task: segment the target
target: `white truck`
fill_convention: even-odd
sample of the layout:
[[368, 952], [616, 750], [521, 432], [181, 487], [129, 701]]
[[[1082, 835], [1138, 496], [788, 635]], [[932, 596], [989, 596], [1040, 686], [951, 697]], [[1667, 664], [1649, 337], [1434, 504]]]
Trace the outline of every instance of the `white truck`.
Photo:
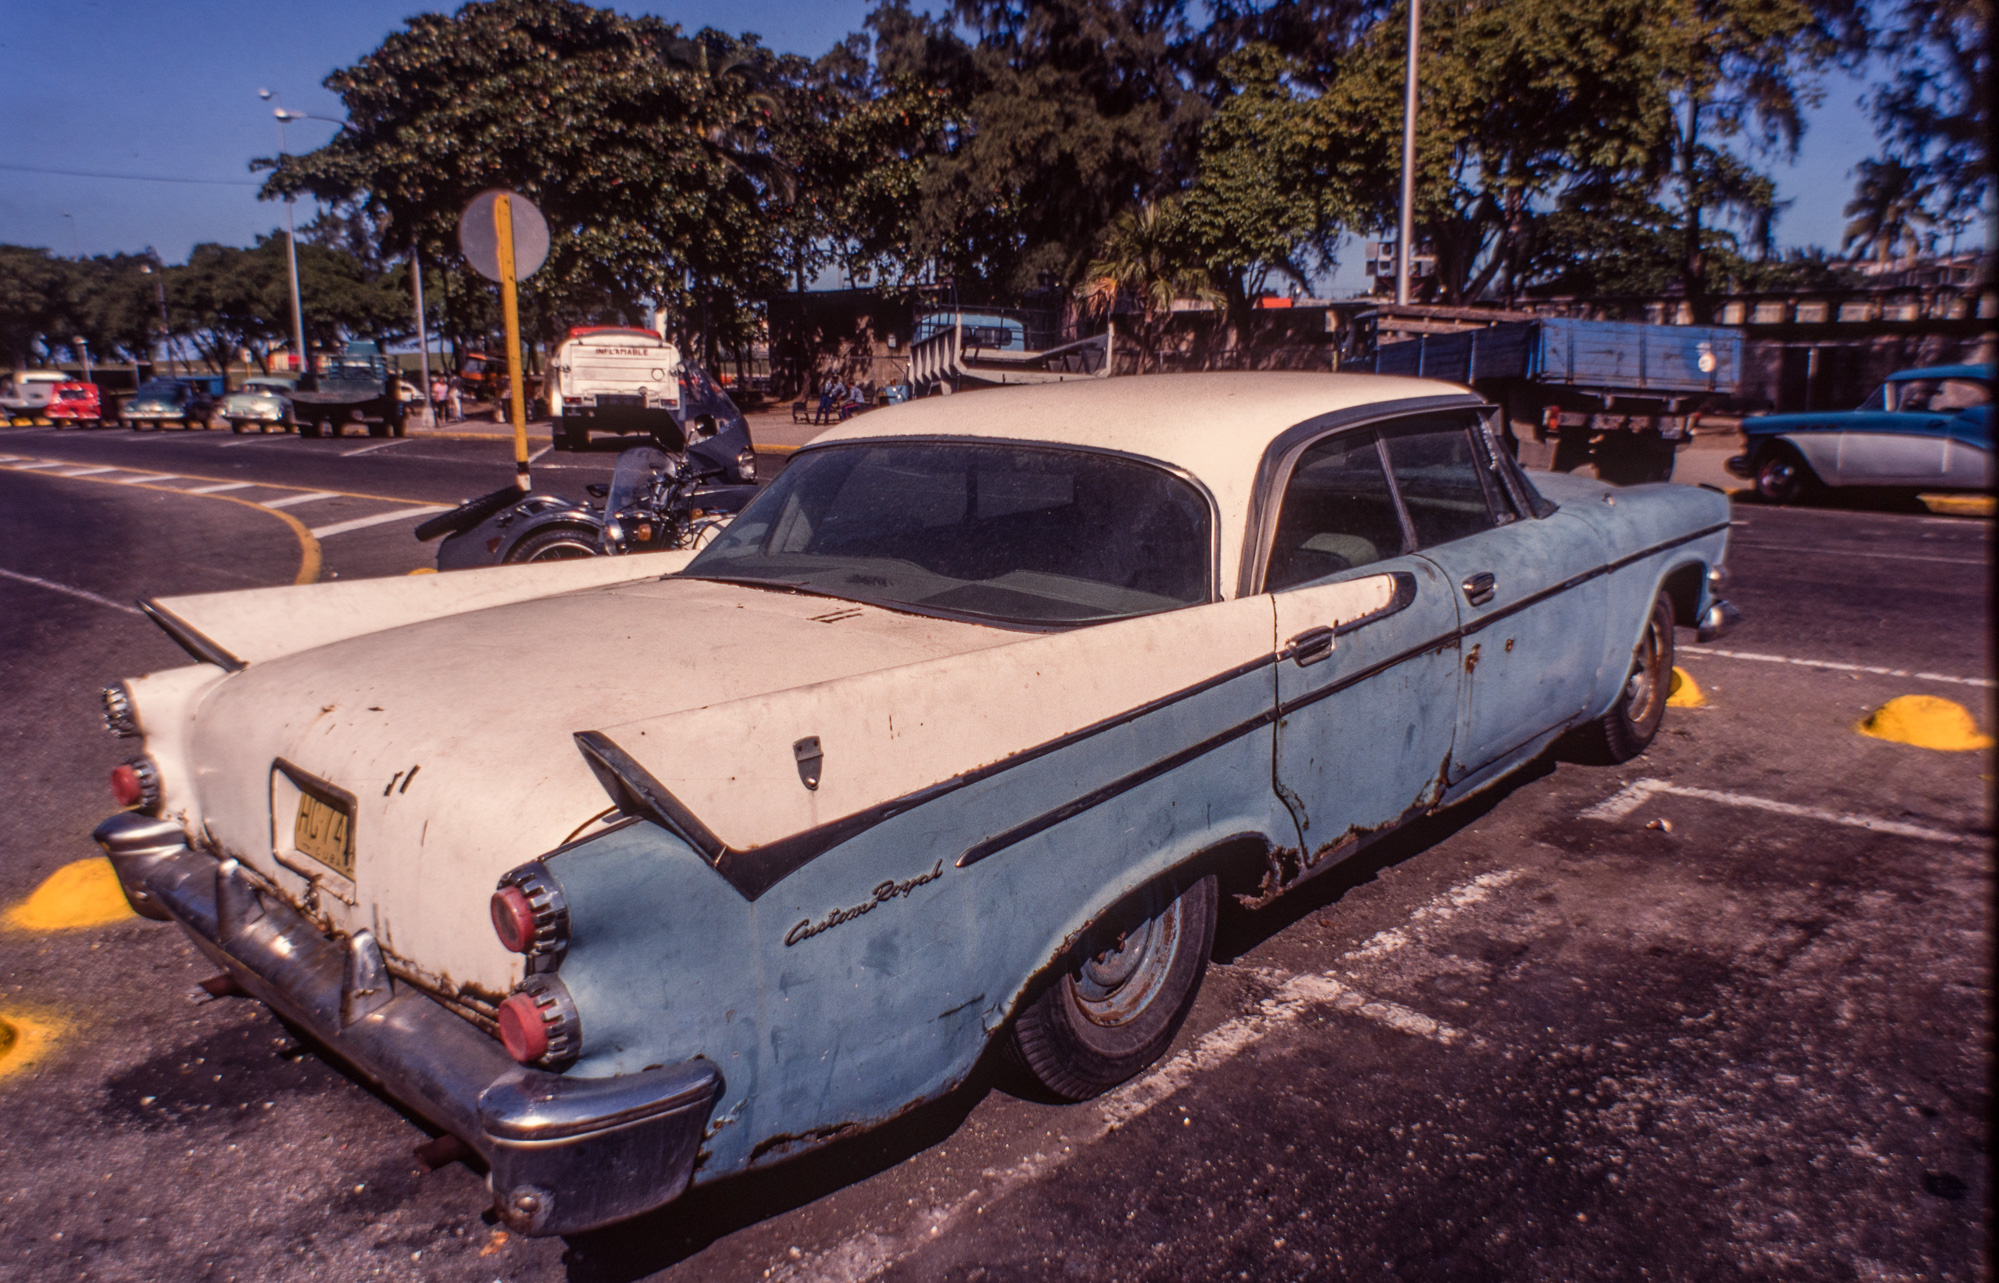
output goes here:
[[683, 372], [679, 350], [654, 329], [620, 326], [573, 326], [553, 357], [546, 396], [557, 450], [586, 450], [591, 431], [656, 435], [662, 428], [675, 435], [680, 430], [675, 416], [681, 405]]

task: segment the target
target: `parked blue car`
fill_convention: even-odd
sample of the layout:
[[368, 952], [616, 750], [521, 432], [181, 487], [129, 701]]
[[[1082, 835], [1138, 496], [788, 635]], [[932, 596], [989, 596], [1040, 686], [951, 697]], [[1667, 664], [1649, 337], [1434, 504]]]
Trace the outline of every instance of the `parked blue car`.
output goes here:
[[1892, 375], [1854, 410], [1763, 415], [1744, 420], [1748, 451], [1727, 461], [1732, 473], [1754, 481], [1757, 493], [1769, 502], [1788, 503], [1819, 487], [1910, 487], [1927, 490], [1988, 489], [1993, 486], [1992, 435], [1993, 366], [1954, 365], [1905, 370]]
[[[176, 923], [240, 985], [486, 1160], [499, 1216], [523, 1234], [571, 1233], [661, 1207], [690, 1185], [770, 1166], [880, 1124], [953, 1089], [992, 1051], [1039, 1096], [1084, 1100], [1139, 1074], [1171, 1046], [1206, 970], [1221, 896], [1265, 904], [1408, 822], [1485, 789], [1566, 736], [1601, 761], [1627, 760], [1648, 746], [1664, 718], [1677, 626], [1718, 637], [1735, 615], [1715, 594], [1728, 531], [1727, 499], [1703, 489], [1524, 475], [1496, 441], [1496, 408], [1448, 383], [1359, 374], [1229, 373], [1094, 380], [996, 390], [889, 407], [820, 435], [707, 548], [164, 599], [146, 607], [197, 663], [121, 682], [106, 692], [107, 725], [145, 745], [112, 779], [123, 806], [96, 833], [137, 911]], [[520, 657], [560, 637], [565, 661], [521, 688]]]

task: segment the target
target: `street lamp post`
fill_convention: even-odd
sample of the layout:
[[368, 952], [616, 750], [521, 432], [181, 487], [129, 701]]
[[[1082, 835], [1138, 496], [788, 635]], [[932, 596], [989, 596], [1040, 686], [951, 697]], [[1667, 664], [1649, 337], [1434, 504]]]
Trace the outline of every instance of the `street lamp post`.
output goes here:
[[[306, 354], [297, 262], [293, 199], [288, 195], [286, 199], [288, 271], [295, 359], [299, 375], [304, 376], [307, 371]], [[280, 132], [280, 158], [286, 154], [285, 122], [292, 117], [280, 105], [274, 112]], [[272, 90], [264, 89], [259, 91], [259, 96], [267, 102], [276, 97]]]
[[1410, 303], [1413, 229], [1413, 203], [1415, 180], [1415, 146], [1418, 91], [1417, 71], [1420, 24], [1420, 0], [1409, 0], [1409, 6], [1400, 192], [1400, 209], [1396, 269], [1396, 304], [1404, 307]]
[[160, 346], [169, 376], [174, 373], [171, 334], [163, 281], [163, 265], [154, 249], [149, 245], [145, 252], [147, 261], [141, 264], [140, 273], [153, 276], [160, 321]]

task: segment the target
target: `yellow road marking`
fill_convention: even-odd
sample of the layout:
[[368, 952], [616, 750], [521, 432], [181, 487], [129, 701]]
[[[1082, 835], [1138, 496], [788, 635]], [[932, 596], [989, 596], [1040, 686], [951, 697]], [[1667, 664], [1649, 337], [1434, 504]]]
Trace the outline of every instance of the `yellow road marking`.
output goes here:
[[[207, 493], [192, 489], [132, 481], [111, 481], [102, 477], [61, 477], [61, 479], [121, 485], [168, 494], [187, 495], [237, 504], [282, 521], [291, 529], [300, 544], [302, 559], [293, 584], [301, 585], [316, 582], [322, 568], [323, 556], [319, 542], [302, 522], [288, 513], [256, 502], [225, 494]], [[279, 489], [294, 488], [268, 483], [253, 483]], [[0, 464], [0, 468], [19, 470], [12, 465]], [[359, 495], [350, 497], [383, 498], [387, 497]]]
[[68, 863], [46, 878], [27, 898], [9, 908], [3, 917], [7, 926], [20, 930], [39, 931], [73, 930], [105, 925], [135, 917], [108, 859], [101, 855]]
[[[200, 482], [217, 482], [245, 488], [257, 487], [324, 494], [402, 504], [421, 503], [444, 503], [448, 501], [404, 496], [389, 496], [360, 492], [351, 492], [312, 487], [304, 487], [278, 482], [232, 480], [191, 474], [151, 474], [162, 479], [189, 480]], [[28, 471], [33, 467], [78, 466], [82, 461], [46, 460], [35, 458], [22, 463], [0, 463], [2, 469]], [[201, 493], [191, 488], [162, 487], [175, 493]], [[120, 466], [117, 471], [148, 473], [146, 469]], [[114, 484], [144, 484], [138, 481], [125, 481]], [[448, 505], [455, 507], [458, 501], [452, 500]]]
[[1995, 499], [1993, 495], [1974, 493], [1963, 494], [1941, 493], [1921, 493], [1918, 498], [1930, 512], [1944, 515], [1975, 516], [1991, 517], [1995, 515]]
[[62, 1029], [62, 1023], [52, 1018], [31, 1015], [18, 1011], [0, 1012], [0, 1078], [28, 1067], [39, 1059], [53, 1043]]
[[1970, 751], [1992, 748], [1994, 737], [1980, 733], [1971, 714], [1963, 705], [1937, 696], [1919, 694], [1895, 697], [1855, 726], [1858, 733], [1882, 740], [1942, 751]]

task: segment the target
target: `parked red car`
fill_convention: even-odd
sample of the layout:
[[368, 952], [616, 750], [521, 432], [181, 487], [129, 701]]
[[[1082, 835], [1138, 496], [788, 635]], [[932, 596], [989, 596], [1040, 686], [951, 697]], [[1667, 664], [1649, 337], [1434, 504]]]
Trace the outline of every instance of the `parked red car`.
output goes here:
[[44, 413], [57, 427], [73, 424], [78, 425], [101, 426], [103, 417], [99, 390], [96, 384], [87, 382], [64, 382], [54, 387]]

